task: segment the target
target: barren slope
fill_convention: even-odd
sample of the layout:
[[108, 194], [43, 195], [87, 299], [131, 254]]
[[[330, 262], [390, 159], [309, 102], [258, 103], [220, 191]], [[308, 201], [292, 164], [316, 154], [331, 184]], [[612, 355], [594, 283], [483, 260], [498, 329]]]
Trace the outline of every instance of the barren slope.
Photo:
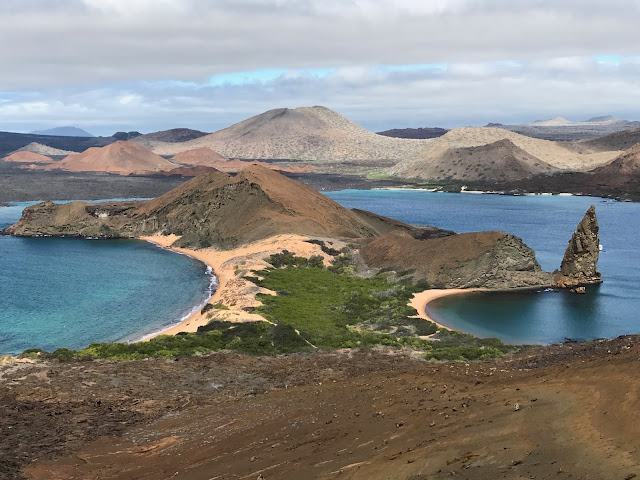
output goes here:
[[73, 154], [61, 161], [43, 168], [49, 170], [58, 169], [75, 172], [99, 172], [123, 174], [145, 173], [172, 170], [176, 165], [155, 154], [142, 146], [134, 142], [118, 141], [104, 147], [94, 147], [78, 154]]
[[209, 134], [208, 133], [186, 128], [175, 128], [146, 134], [135, 137], [134, 141], [148, 147], [160, 142], [173, 143], [177, 143], [186, 142]]
[[374, 350], [266, 357], [255, 357], [226, 353], [168, 361], [97, 362], [10, 364], [0, 369], [0, 463], [10, 480], [21, 471], [31, 479], [71, 478], [208, 480], [213, 478], [318, 479], [414, 480], [459, 478], [473, 480], [501, 479], [548, 479], [617, 480], [637, 478], [640, 429], [637, 364], [640, 353], [637, 336], [540, 348], [494, 362], [457, 362], [433, 364], [397, 353], [389, 356]]
[[605, 177], [628, 177], [640, 175], [640, 143], [637, 143], [614, 159], [613, 161], [603, 166], [596, 168], [591, 172], [600, 178]]
[[76, 152], [71, 151], [59, 149], [35, 142], [33, 142], [17, 150], [18, 152], [22, 151], [31, 152], [47, 156], [67, 156]]
[[7, 162], [25, 163], [36, 164], [49, 164], [53, 162], [52, 159], [44, 155], [28, 151], [19, 151], [11, 154], [2, 159]]
[[283, 108], [269, 111], [209, 135], [182, 144], [159, 144], [153, 148], [155, 152], [162, 155], [176, 154], [181, 151], [203, 147], [208, 147], [229, 158], [254, 159], [288, 159], [323, 162], [343, 160], [360, 160], [383, 159], [399, 160], [408, 156], [414, 156], [427, 145], [428, 140], [416, 140], [398, 139], [382, 136], [366, 130], [327, 108], [315, 106], [292, 109]]
[[310, 235], [336, 238], [349, 237], [353, 238], [374, 236], [377, 232], [352, 212], [311, 188], [261, 166], [253, 165], [233, 177], [221, 172], [204, 175], [195, 178], [162, 196], [142, 204], [133, 216], [143, 218], [147, 234], [161, 231], [183, 235], [181, 243], [202, 246], [216, 245], [227, 248], [283, 233]]
[[226, 162], [227, 159], [213, 150], [207, 147], [203, 147], [194, 149], [181, 152], [172, 157], [173, 161], [178, 164], [192, 166], [206, 166], [215, 167], [221, 162]]
[[[541, 162], [540, 167], [544, 170], [549, 168], [546, 164], [558, 169], [582, 171], [591, 169], [608, 161], [615, 157], [615, 152], [605, 152], [582, 154], [570, 150], [558, 143], [528, 137], [499, 128], [477, 127], [462, 127], [450, 131], [441, 137], [431, 140], [426, 153], [419, 158], [408, 158], [389, 170], [392, 174], [407, 177], [421, 176], [416, 173], [424, 171], [445, 174], [451, 163], [457, 159], [460, 164], [464, 156], [468, 157], [463, 161], [468, 165], [475, 164], [474, 156], [479, 154], [481, 160], [485, 161], [490, 156], [492, 149], [505, 151], [506, 145], [498, 143], [491, 148], [459, 152], [462, 154], [456, 158], [455, 150], [466, 149], [473, 147], [489, 146], [506, 139], [514, 146], [508, 146], [512, 151], [512, 155], [528, 164], [536, 164], [534, 157]], [[447, 165], [444, 172], [438, 171]], [[518, 169], [523, 168], [519, 160]], [[518, 151], [514, 150], [516, 146]]]
[[517, 147], [511, 140], [505, 139], [490, 144], [477, 147], [450, 148], [429, 163], [410, 163], [402, 170], [403, 176], [436, 179], [456, 178], [473, 181], [480, 180], [515, 180], [529, 177], [538, 174], [546, 174], [558, 171], [558, 169]]

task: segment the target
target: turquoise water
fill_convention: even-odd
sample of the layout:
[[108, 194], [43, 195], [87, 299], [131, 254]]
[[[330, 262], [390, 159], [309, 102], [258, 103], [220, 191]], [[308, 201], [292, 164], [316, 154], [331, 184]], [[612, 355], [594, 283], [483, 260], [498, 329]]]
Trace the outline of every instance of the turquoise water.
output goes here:
[[[30, 239], [0, 236], [0, 353], [18, 353], [30, 348], [56, 349], [60, 347], [81, 348], [95, 341], [131, 340], [167, 327], [178, 321], [208, 298], [212, 281], [203, 264], [189, 257], [173, 253], [142, 241], [130, 240], [94, 240], [39, 238]], [[0, 230], [16, 221], [27, 204], [22, 203], [0, 208]]]
[[348, 191], [328, 193], [331, 198], [348, 207], [362, 208], [414, 224], [431, 225], [460, 232], [487, 230], [502, 230], [518, 235], [537, 252], [538, 261], [545, 270], [553, 270], [559, 267], [569, 239], [589, 206], [595, 204], [599, 221], [601, 242], [604, 248], [598, 265], [605, 281], [601, 286], [589, 287], [587, 295], [576, 295], [565, 292], [551, 292], [471, 295], [442, 299], [429, 305], [429, 314], [445, 325], [483, 337], [497, 337], [509, 343], [556, 343], [566, 339], [585, 340], [640, 333], [640, 204], [586, 197], [560, 196], [515, 196], [435, 193], [422, 191]]

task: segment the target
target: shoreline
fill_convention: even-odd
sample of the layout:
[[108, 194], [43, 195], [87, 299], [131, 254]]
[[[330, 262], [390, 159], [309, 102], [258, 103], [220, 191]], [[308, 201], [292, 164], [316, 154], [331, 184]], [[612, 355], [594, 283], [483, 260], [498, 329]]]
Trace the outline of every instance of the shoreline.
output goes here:
[[[261, 302], [256, 298], [256, 294], [265, 294], [276, 295], [271, 291], [257, 286], [242, 277], [253, 270], [259, 270], [268, 266], [264, 258], [286, 249], [300, 256], [321, 255], [327, 264], [332, 258], [324, 253], [319, 246], [308, 242], [312, 237], [297, 235], [278, 235], [230, 250], [217, 250], [210, 248], [198, 250], [171, 246], [179, 237], [175, 235], [156, 235], [137, 238], [173, 252], [186, 255], [203, 263], [207, 266], [216, 282], [216, 287], [206, 302], [194, 309], [192, 313], [178, 323], [145, 335], [133, 341], [147, 341], [160, 335], [174, 335], [184, 332], [196, 332], [199, 327], [208, 324], [212, 319], [209, 315], [214, 314], [217, 320], [239, 323], [257, 321], [269, 321], [260, 315], [247, 312], [244, 308], [260, 306]], [[225, 306], [220, 309], [213, 309], [201, 314], [202, 308], [209, 304]], [[339, 248], [344, 247], [343, 242], [329, 241]]]
[[429, 304], [438, 299], [450, 296], [467, 294], [472, 293], [483, 293], [490, 292], [491, 290], [479, 288], [462, 289], [460, 288], [454, 288], [452, 289], [432, 289], [421, 292], [414, 295], [410, 302], [410, 306], [414, 307], [418, 312], [417, 317], [431, 322], [435, 324], [440, 328], [451, 331], [455, 330], [454, 329], [443, 324], [428, 315], [427, 308]]

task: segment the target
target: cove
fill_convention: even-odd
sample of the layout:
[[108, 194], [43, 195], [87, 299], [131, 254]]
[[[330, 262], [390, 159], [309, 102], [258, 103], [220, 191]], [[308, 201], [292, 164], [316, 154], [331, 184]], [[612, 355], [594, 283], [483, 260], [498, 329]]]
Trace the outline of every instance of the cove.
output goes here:
[[598, 265], [605, 281], [602, 285], [589, 287], [586, 295], [573, 295], [566, 292], [500, 293], [446, 297], [429, 304], [429, 315], [444, 325], [483, 337], [496, 337], [508, 343], [546, 344], [560, 342], [566, 339], [584, 340], [640, 333], [640, 241], [640, 204], [591, 197], [543, 195], [519, 196], [440, 193], [415, 190], [378, 190], [364, 191], [347, 190], [327, 193], [329, 197], [348, 207], [365, 209], [410, 223], [435, 226], [460, 232], [487, 230], [500, 230], [515, 234], [536, 251], [538, 261], [545, 270], [553, 270], [559, 267], [568, 242], [576, 226], [590, 205], [595, 205], [600, 227], [600, 238], [604, 248]]
[[[28, 348], [40, 348], [50, 351], [60, 348], [82, 348], [93, 342], [133, 340], [176, 324], [209, 298], [212, 280], [204, 264], [187, 256], [177, 254], [139, 240], [89, 240], [66, 238], [21, 238], [0, 236], [0, 354], [17, 354]], [[16, 221], [29, 203], [19, 203], [0, 208], [0, 229]]]

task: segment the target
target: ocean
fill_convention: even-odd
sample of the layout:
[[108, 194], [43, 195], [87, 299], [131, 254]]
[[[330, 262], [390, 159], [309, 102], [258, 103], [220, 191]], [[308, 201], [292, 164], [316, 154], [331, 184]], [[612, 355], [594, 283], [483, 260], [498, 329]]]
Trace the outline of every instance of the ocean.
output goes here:
[[[212, 279], [201, 262], [157, 247], [147, 242], [135, 240], [89, 240], [65, 238], [21, 238], [0, 236], [0, 354], [17, 354], [28, 348], [40, 348], [50, 351], [60, 347], [81, 348], [95, 342], [132, 340], [168, 327], [183, 318], [209, 298]], [[0, 230], [20, 219], [22, 210], [29, 203], [17, 203], [9, 207], [0, 207]]]
[[460, 232], [499, 230], [515, 234], [536, 251], [538, 261], [545, 270], [553, 270], [559, 267], [570, 237], [591, 204], [595, 205], [600, 227], [600, 236], [603, 247], [598, 265], [604, 280], [602, 285], [589, 287], [585, 295], [557, 292], [472, 294], [441, 299], [429, 305], [429, 315], [444, 325], [483, 337], [496, 337], [508, 343], [521, 344], [548, 344], [571, 340], [588, 340], [640, 333], [640, 204], [590, 197], [554, 195], [514, 196], [462, 193], [441, 193], [413, 190], [380, 190], [362, 191], [346, 190], [327, 195], [347, 207], [364, 209], [410, 223], [435, 226]]
[[[569, 339], [586, 340], [640, 332], [640, 253], [638, 241], [640, 230], [640, 204], [577, 196], [512, 196], [440, 193], [406, 190], [346, 190], [326, 194], [346, 207], [362, 208], [410, 223], [435, 226], [456, 231], [501, 230], [518, 235], [537, 252], [538, 261], [547, 270], [558, 268], [568, 242], [576, 226], [590, 205], [596, 205], [603, 247], [599, 267], [605, 281], [601, 286], [589, 287], [586, 295], [555, 292], [467, 295], [442, 299], [429, 305], [429, 313], [445, 325], [483, 337], [497, 337], [506, 342], [520, 344], [549, 344]], [[201, 262], [159, 248], [143, 241], [0, 237], [0, 353], [18, 353], [28, 348], [81, 348], [92, 342], [132, 340], [167, 327], [183, 318], [208, 298], [211, 280]], [[19, 203], [9, 207], [0, 207], [0, 229], [16, 221], [27, 203]]]

